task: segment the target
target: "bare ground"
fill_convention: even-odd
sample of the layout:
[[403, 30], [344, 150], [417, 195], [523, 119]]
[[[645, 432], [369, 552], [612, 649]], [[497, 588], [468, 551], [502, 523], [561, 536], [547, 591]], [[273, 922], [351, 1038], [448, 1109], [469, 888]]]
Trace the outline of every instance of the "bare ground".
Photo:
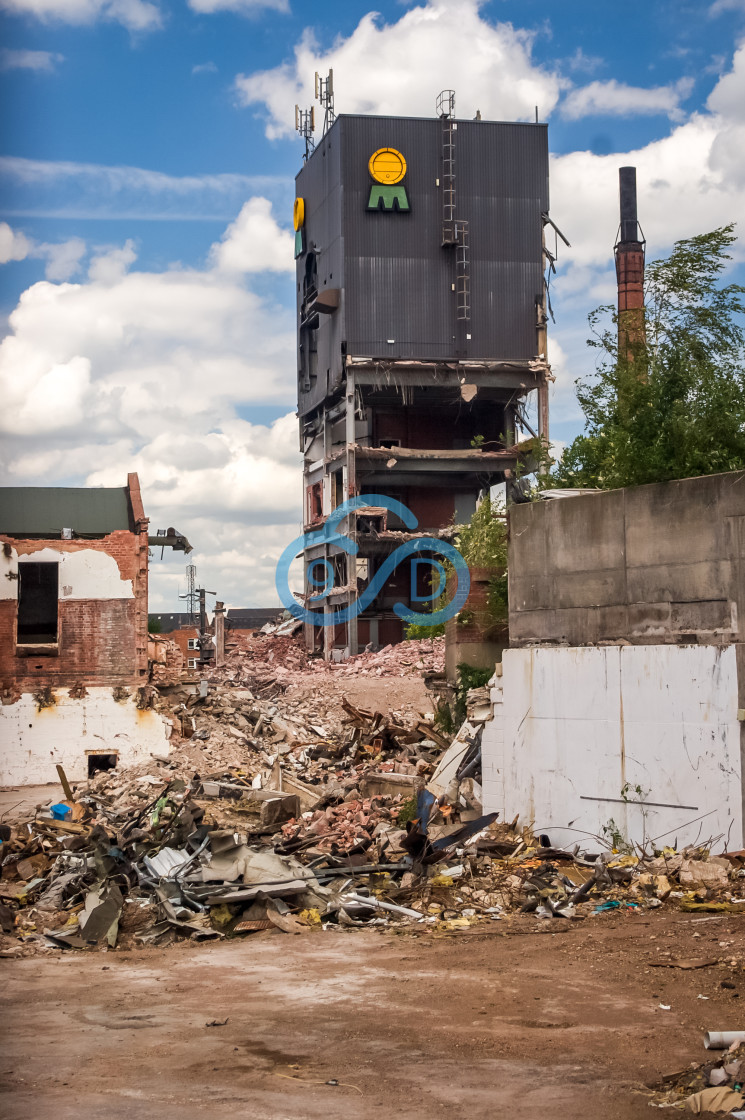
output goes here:
[[[642, 1083], [704, 1058], [703, 1030], [741, 1028], [745, 934], [739, 917], [688, 915], [666, 909], [634, 915], [601, 915], [576, 924], [520, 916], [450, 935], [375, 930], [314, 932], [296, 937], [267, 932], [237, 941], [3, 961], [4, 1041], [0, 1064], [4, 1087], [0, 1104], [7, 1120], [125, 1120], [224, 1120], [245, 1117], [273, 1120], [395, 1117], [596, 1120], [630, 1120], [651, 1115]], [[666, 954], [717, 958], [719, 964], [694, 971], [651, 967]]]

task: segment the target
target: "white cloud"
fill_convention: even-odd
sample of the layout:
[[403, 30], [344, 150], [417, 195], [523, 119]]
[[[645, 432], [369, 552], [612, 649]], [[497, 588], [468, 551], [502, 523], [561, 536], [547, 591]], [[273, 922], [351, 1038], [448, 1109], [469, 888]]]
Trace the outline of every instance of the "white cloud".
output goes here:
[[89, 266], [88, 275], [90, 280], [104, 286], [113, 286], [123, 279], [129, 267], [137, 258], [133, 241], [129, 238], [123, 247], [111, 247], [100, 252], [92, 258]]
[[56, 65], [64, 61], [64, 55], [47, 51], [3, 48], [0, 52], [0, 70], [5, 71], [17, 69], [28, 69], [34, 71], [41, 71], [50, 72], [54, 70]]
[[225, 272], [251, 273], [266, 271], [283, 271], [295, 273], [293, 235], [280, 228], [271, 213], [271, 205], [267, 199], [255, 198], [245, 204], [236, 220], [229, 226], [221, 241], [212, 247], [211, 260], [215, 267]]
[[[291, 235], [279, 228], [266, 199], [252, 199], [211, 251], [204, 270], [175, 267], [159, 273], [137, 271], [133, 242], [94, 251], [84, 283], [36, 283], [24, 292], [10, 318], [10, 332], [0, 346], [0, 420], [6, 481], [14, 484], [73, 483], [89, 485], [122, 485], [128, 471], [138, 470], [153, 526], [176, 525], [192, 539], [205, 584], [236, 605], [276, 603], [272, 567], [285, 544], [299, 533], [301, 478], [295, 410], [294, 317], [246, 282], [260, 270], [281, 272], [292, 266]], [[183, 556], [153, 566], [153, 605], [174, 606], [173, 588], [183, 569]], [[254, 405], [277, 406], [280, 418], [269, 424], [251, 423], [238, 414]], [[0, 248], [17, 254], [23, 250], [12, 230], [0, 228]]]
[[745, 12], [745, 0], [717, 0], [711, 5], [708, 11], [709, 16], [714, 17], [718, 16], [728, 11]]
[[598, 56], [589, 56], [585, 54], [581, 47], [577, 47], [573, 55], [566, 60], [570, 69], [576, 72], [592, 74], [605, 65], [603, 58]]
[[536, 104], [544, 118], [556, 105], [561, 89], [569, 83], [531, 61], [532, 34], [506, 23], [492, 24], [479, 14], [484, 0], [430, 0], [406, 12], [396, 23], [385, 24], [375, 12], [366, 14], [348, 38], [339, 37], [331, 48], [323, 51], [308, 30], [295, 47], [293, 60], [271, 70], [236, 78], [236, 90], [242, 105], [263, 105], [267, 115], [266, 135], [271, 139], [293, 135], [293, 104], [309, 105], [313, 100], [313, 74], [333, 68], [338, 112], [434, 116], [436, 96], [442, 88], [453, 88], [461, 95], [456, 107], [460, 116], [473, 116], [479, 108], [484, 117], [500, 119], [534, 119]]
[[592, 115], [615, 116], [666, 115], [674, 119], [680, 119], [680, 102], [690, 94], [694, 84], [692, 79], [683, 78], [673, 84], [652, 88], [634, 87], [615, 80], [595, 81], [568, 93], [561, 103], [560, 112], [565, 118], [573, 120]]
[[[242, 273], [253, 271], [249, 250], [239, 243], [244, 269], [233, 259], [230, 268], [221, 267], [220, 253], [231, 257], [232, 236], [229, 232], [211, 253], [211, 266], [204, 271], [176, 267], [161, 273], [130, 271], [136, 256], [132, 242], [97, 252], [91, 261], [87, 283], [74, 284], [36, 283], [24, 292], [10, 319], [11, 332], [0, 346], [0, 386], [6, 394], [0, 426], [10, 436], [26, 429], [20, 411], [22, 402], [51, 368], [65, 369], [78, 356], [90, 362], [91, 376], [85, 392], [85, 438], [98, 433], [102, 442], [139, 435], [144, 441], [162, 429], [164, 415], [177, 422], [193, 418], [216, 425], [239, 404], [280, 401], [293, 404], [295, 359], [292, 316], [246, 286]], [[47, 427], [69, 428], [72, 419], [41, 401], [39, 419]], [[283, 243], [277, 239], [275, 260], [270, 259], [268, 243], [261, 246], [262, 268], [284, 270]], [[281, 235], [267, 207], [247, 203], [250, 212], [263, 211], [271, 228]]]
[[0, 222], [0, 264], [24, 260], [29, 254], [32, 244], [24, 234], [14, 232], [7, 222]]
[[32, 254], [46, 256], [47, 262], [45, 273], [47, 279], [54, 281], [66, 280], [75, 275], [87, 250], [85, 242], [81, 238], [74, 237], [64, 242], [55, 244], [43, 244]]
[[86, 251], [85, 242], [78, 238], [73, 238], [61, 243], [38, 243], [21, 232], [15, 231], [5, 222], [0, 222], [0, 264], [24, 260], [28, 258], [46, 259], [45, 276], [51, 280], [64, 280], [70, 278], [77, 270]]
[[207, 174], [199, 176], [171, 176], [158, 171], [128, 166], [109, 166], [68, 161], [45, 161], [0, 155], [0, 175], [24, 202], [24, 209], [14, 215], [91, 219], [98, 218], [173, 220], [228, 220], [237, 210], [247, 196], [258, 193], [289, 204], [292, 197], [292, 184], [288, 178], [272, 175]]
[[188, 5], [193, 11], [203, 14], [211, 14], [218, 11], [231, 11], [244, 16], [254, 16], [264, 10], [272, 10], [280, 12], [289, 12], [289, 0], [188, 0]]
[[58, 21], [78, 25], [91, 24], [99, 20], [118, 22], [132, 32], [150, 31], [162, 26], [162, 16], [157, 6], [145, 0], [0, 0], [0, 7], [12, 14], [32, 16], [44, 22]]
[[[618, 167], [627, 164], [637, 166], [640, 222], [648, 240], [648, 253], [655, 254], [667, 250], [675, 241], [745, 217], [745, 142], [733, 147], [737, 135], [742, 137], [743, 125], [735, 119], [707, 114], [695, 114], [689, 121], [673, 130], [669, 136], [629, 153], [600, 156], [587, 152], [574, 152], [551, 158], [552, 215], [572, 243], [571, 249], [561, 248], [561, 258], [576, 268], [608, 268], [618, 223]], [[572, 279], [564, 270], [556, 285], [560, 295], [572, 289]], [[581, 294], [589, 279], [585, 275], [578, 286]], [[736, 251], [742, 256], [745, 246], [741, 242]]]
[[191, 71], [192, 75], [196, 75], [204, 73], [214, 73], [218, 72], [218, 66], [212, 61], [207, 61], [209, 62], [194, 65]]

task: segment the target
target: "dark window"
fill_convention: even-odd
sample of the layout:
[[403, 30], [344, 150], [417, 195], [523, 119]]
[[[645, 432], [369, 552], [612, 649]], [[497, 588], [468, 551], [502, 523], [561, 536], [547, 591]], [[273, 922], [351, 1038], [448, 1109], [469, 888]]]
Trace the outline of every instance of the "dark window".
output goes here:
[[107, 754], [88, 754], [88, 778], [93, 777], [97, 772], [104, 771], [116, 768], [118, 761], [117, 753]]
[[56, 643], [58, 638], [58, 563], [21, 562], [19, 566], [19, 594], [17, 628], [17, 644], [33, 644]]

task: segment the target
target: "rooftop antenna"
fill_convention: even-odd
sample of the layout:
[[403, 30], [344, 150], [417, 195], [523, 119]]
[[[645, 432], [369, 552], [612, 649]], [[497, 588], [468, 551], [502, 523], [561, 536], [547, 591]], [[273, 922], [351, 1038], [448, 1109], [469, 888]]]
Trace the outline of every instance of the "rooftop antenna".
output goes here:
[[178, 596], [179, 598], [187, 601], [188, 607], [188, 612], [191, 616], [192, 625], [196, 626], [199, 612], [199, 593], [196, 587], [196, 576], [197, 570], [195, 564], [190, 564], [186, 566], [186, 591]]
[[333, 74], [333, 69], [330, 69], [326, 78], [322, 79], [317, 71], [315, 74], [315, 98], [325, 110], [322, 136], [324, 136], [335, 120], [334, 101]]
[[313, 134], [315, 130], [315, 113], [313, 105], [309, 110], [302, 110], [296, 103], [295, 110], [295, 129], [305, 139], [305, 151], [304, 160], [307, 160], [314, 150], [315, 146], [313, 138]]

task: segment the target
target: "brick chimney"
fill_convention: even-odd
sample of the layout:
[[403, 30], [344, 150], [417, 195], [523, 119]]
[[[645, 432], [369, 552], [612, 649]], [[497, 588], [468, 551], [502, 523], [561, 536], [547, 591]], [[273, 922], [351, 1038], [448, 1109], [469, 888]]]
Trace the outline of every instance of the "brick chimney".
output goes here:
[[644, 241], [641, 237], [637, 213], [636, 168], [632, 167], [619, 167], [620, 225], [619, 238], [615, 246], [615, 253], [618, 299], [618, 353], [633, 361], [635, 346], [645, 341], [644, 300], [644, 266], [645, 262]]

